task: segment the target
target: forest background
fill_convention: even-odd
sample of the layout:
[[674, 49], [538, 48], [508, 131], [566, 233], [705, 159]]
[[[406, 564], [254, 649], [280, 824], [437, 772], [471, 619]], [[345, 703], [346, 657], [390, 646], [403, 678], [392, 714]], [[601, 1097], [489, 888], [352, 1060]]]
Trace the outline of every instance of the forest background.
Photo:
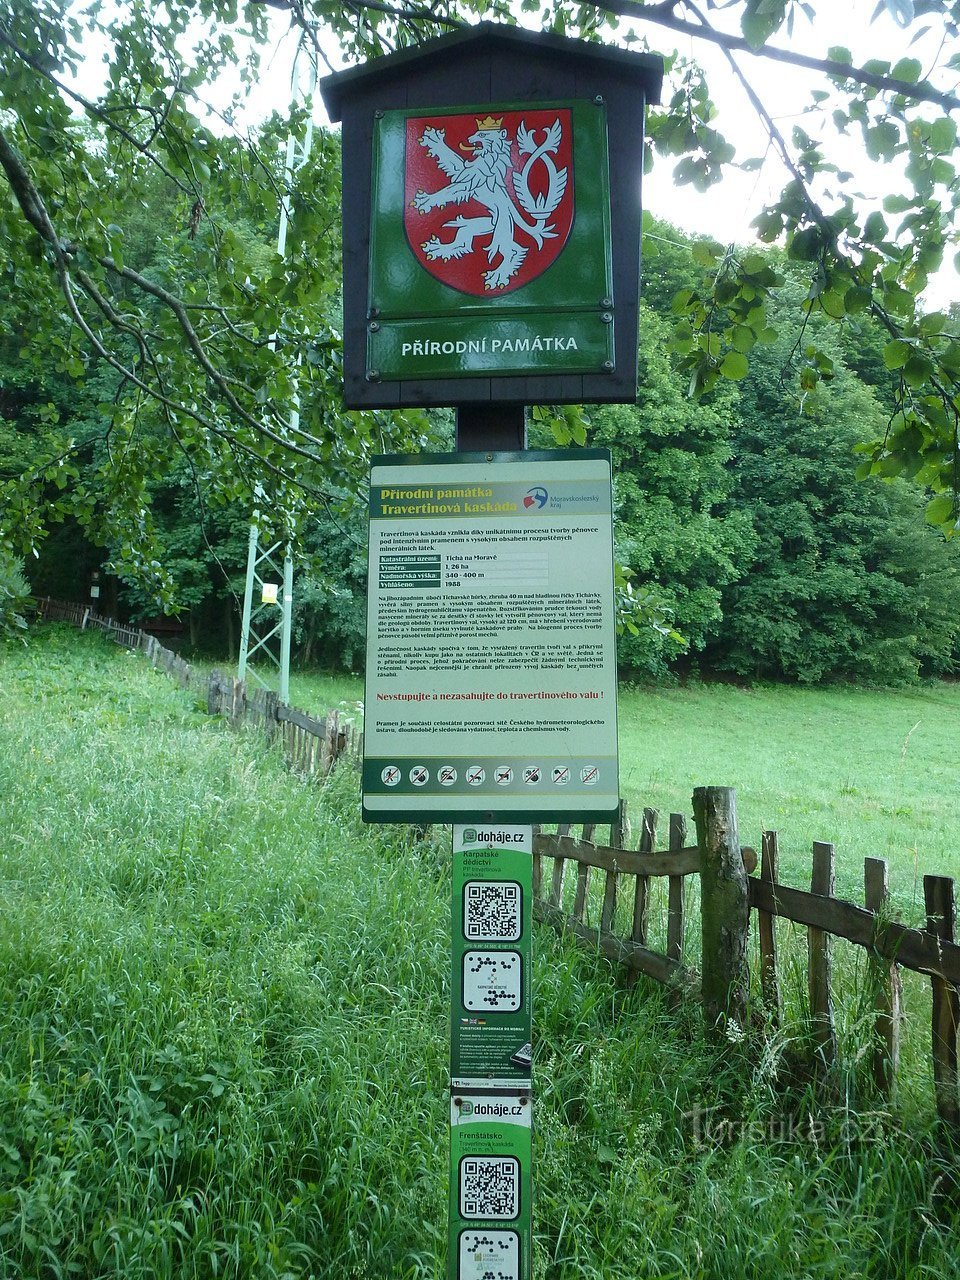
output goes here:
[[[730, 246], [686, 234], [646, 213], [638, 405], [590, 408], [575, 416], [533, 412], [531, 447], [584, 443], [609, 446], [615, 459], [618, 560], [629, 567], [649, 613], [670, 625], [627, 630], [620, 651], [624, 676], [643, 678], [698, 674], [812, 682], [831, 679], [881, 683], [952, 675], [960, 665], [960, 539], [944, 537], [946, 506], [932, 507], [924, 475], [876, 447], [904, 417], [904, 394], [921, 386], [911, 344], [891, 340], [890, 323], [851, 286], [840, 316], [823, 286], [824, 258], [802, 226], [784, 247]], [[9, 523], [34, 554], [16, 557], [17, 539], [8, 540], [3, 576], [8, 600], [23, 592], [85, 600], [94, 570], [104, 575], [104, 608], [139, 621], [163, 609], [182, 619], [189, 648], [221, 658], [236, 652], [255, 462], [226, 442], [240, 479], [223, 484], [223, 458], [211, 453], [206, 468], [178, 437], [182, 422], [131, 390], [123, 369], [78, 342], [68, 316], [36, 315], [46, 326], [42, 342], [34, 341], [23, 290], [0, 294], [0, 479]], [[172, 276], [187, 298], [209, 294], [215, 272], [220, 305], [240, 264], [284, 305], [320, 309], [324, 328], [301, 352], [312, 377], [301, 408], [313, 463], [325, 468], [323, 491], [300, 526], [294, 598], [295, 661], [357, 671], [363, 664], [365, 569], [364, 459], [372, 452], [452, 448], [452, 414], [356, 415], [337, 407], [339, 291], [339, 139], [333, 131], [317, 132], [292, 231], [311, 245], [298, 275], [275, 254], [289, 120], [275, 113], [242, 146], [228, 131], [204, 172], [204, 200], [191, 203], [175, 173], [153, 164], [127, 183], [114, 165], [108, 225], [101, 220], [114, 314], [135, 303], [146, 331], [170, 305], [163, 292]], [[761, 322], [730, 325], [716, 352], [695, 322], [705, 275], [721, 281], [732, 265], [765, 299]], [[88, 114], [57, 126], [91, 160], [109, 158], [109, 128]], [[266, 334], [274, 315], [255, 313], [244, 334], [254, 360], [270, 355]], [[44, 257], [28, 236], [12, 244], [7, 274], [13, 278]], [[926, 336], [950, 334], [960, 321], [960, 306], [926, 319]], [[687, 156], [673, 175], [701, 187], [710, 182]], [[283, 383], [262, 386], [265, 398], [282, 400]], [[43, 152], [36, 119], [23, 134]], [[728, 160], [722, 140], [712, 139], [713, 157]], [[872, 135], [882, 157], [891, 137]], [[257, 157], [257, 181], [250, 180], [249, 154]]]

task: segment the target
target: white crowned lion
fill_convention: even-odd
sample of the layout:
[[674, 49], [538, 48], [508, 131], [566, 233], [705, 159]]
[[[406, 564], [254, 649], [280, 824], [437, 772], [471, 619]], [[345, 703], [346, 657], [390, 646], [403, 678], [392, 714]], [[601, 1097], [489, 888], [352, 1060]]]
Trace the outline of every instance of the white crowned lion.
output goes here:
[[[521, 171], [513, 174], [513, 186], [520, 207], [513, 201], [507, 185], [511, 145], [507, 130], [500, 127], [502, 121], [490, 117], [477, 121], [477, 129], [460, 148], [471, 156], [466, 160], [446, 145], [444, 129], [426, 127], [420, 141], [450, 180], [449, 184], [433, 194], [418, 190], [412, 204], [420, 213], [473, 199], [489, 209], [489, 215], [459, 216], [443, 224], [457, 233], [452, 240], [444, 242], [435, 235], [421, 245], [428, 259], [446, 261], [459, 258], [473, 251], [477, 237], [490, 236], [485, 252], [492, 269], [484, 273], [485, 289], [503, 289], [518, 271], [530, 248], [516, 242], [514, 229], [526, 233], [538, 248], [557, 234], [547, 221], [562, 200], [567, 180], [566, 168], [558, 171], [550, 156], [557, 151], [563, 134], [559, 119], [547, 129], [543, 143], [537, 145], [533, 133], [522, 122], [517, 133], [520, 153], [530, 156]], [[530, 168], [540, 159], [548, 169], [549, 181], [547, 194], [535, 197], [529, 189]]]

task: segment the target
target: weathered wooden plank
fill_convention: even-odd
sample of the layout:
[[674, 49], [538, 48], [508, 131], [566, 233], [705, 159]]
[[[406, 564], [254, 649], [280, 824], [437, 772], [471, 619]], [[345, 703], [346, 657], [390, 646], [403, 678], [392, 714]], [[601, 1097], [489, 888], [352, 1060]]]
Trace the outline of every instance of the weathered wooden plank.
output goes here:
[[[775, 926], [775, 915], [771, 912], [758, 910], [758, 928], [760, 959], [760, 975], [762, 998], [774, 1026], [780, 1025], [783, 1010], [778, 970], [777, 945]], [[778, 834], [774, 831], [764, 831], [762, 835], [760, 879], [763, 883], [774, 886], [778, 878]]]
[[219, 715], [221, 708], [222, 686], [222, 677], [219, 669], [215, 669], [210, 672], [208, 680], [207, 695], [207, 713], [211, 715]]
[[706, 1030], [709, 1035], [722, 1034], [729, 1023], [745, 1028], [749, 990], [747, 949], [749, 930], [749, 911], [747, 877], [738, 837], [735, 794], [733, 788], [697, 787], [693, 794], [693, 808], [701, 857], [702, 998]]
[[688, 846], [671, 853], [659, 852], [644, 854], [634, 851], [584, 843], [573, 838], [544, 834], [535, 837], [535, 847], [542, 856], [567, 858], [602, 870], [615, 870], [624, 875], [641, 874], [647, 876], [688, 875], [699, 872], [699, 850], [694, 846]]
[[750, 905], [802, 925], [813, 926], [867, 948], [874, 948], [885, 958], [896, 961], [903, 967], [929, 975], [936, 975], [960, 985], [960, 945], [932, 938], [928, 933], [893, 922], [877, 921], [873, 913], [846, 900], [821, 897], [806, 891], [779, 884], [769, 885], [751, 877], [748, 882]]
[[[834, 1063], [837, 1055], [832, 996], [832, 942], [830, 933], [815, 927], [808, 927], [808, 988], [813, 1040], [816, 1054], [821, 1064], [828, 1067]], [[821, 897], [832, 898], [835, 888], [835, 850], [833, 844], [814, 841], [811, 891]]]
[[[960, 1101], [958, 1097], [958, 1056], [957, 1037], [960, 1024], [960, 997], [955, 987], [934, 975], [931, 979], [932, 995], [932, 1039], [934, 1083], [938, 1115], [943, 1124], [955, 1130], [960, 1124]], [[946, 877], [925, 875], [923, 879], [926, 916], [926, 930], [938, 943], [955, 941], [956, 912], [954, 881]]]
[[[668, 888], [667, 943], [666, 952], [668, 957], [682, 963], [684, 938], [684, 916], [683, 877], [678, 874], [673, 874], [669, 877]], [[681, 814], [670, 814], [668, 837], [670, 856], [680, 854], [686, 842], [686, 818]]]
[[[875, 1013], [872, 1064], [873, 1077], [878, 1090], [886, 1099], [893, 1099], [899, 1058], [902, 986], [898, 965], [872, 950], [869, 963], [870, 982], [873, 989]], [[885, 859], [866, 858], [864, 864], [865, 906], [870, 911], [884, 919], [889, 913], [888, 865]]]
[[566, 865], [566, 860], [561, 858], [554, 859], [551, 888], [549, 895], [549, 904], [559, 909], [562, 900], [564, 876]]
[[[585, 844], [571, 837], [560, 837], [546, 832], [535, 836], [535, 849], [538, 855], [555, 858], [562, 857], [604, 870], [617, 870], [621, 875], [668, 876], [680, 877], [698, 873], [700, 869], [700, 855], [697, 846], [684, 846], [675, 850], [655, 852], [648, 854], [601, 845]], [[741, 853], [746, 871], [752, 874], [757, 865], [755, 851], [748, 847], [742, 847]]]
[[318, 719], [299, 710], [285, 705], [279, 705], [277, 709], [277, 719], [281, 722], [289, 723], [297, 726], [309, 733], [322, 738], [326, 732], [326, 718]]
[[578, 922], [583, 922], [586, 904], [588, 900], [590, 867], [586, 862], [580, 862], [577, 867], [577, 878], [573, 909], [573, 919]]
[[[618, 871], [614, 868], [606, 872], [600, 924], [601, 933], [611, 933], [615, 922], [618, 886]], [[617, 820], [611, 824], [610, 837], [611, 848], [618, 849], [622, 846], [628, 829], [626, 811], [626, 802], [621, 798]]]
[[651, 951], [635, 943], [591, 927], [567, 917], [561, 911], [538, 899], [534, 904], [534, 912], [537, 918], [549, 923], [559, 931], [568, 931], [590, 946], [598, 949], [609, 958], [635, 972], [641, 972], [664, 984], [676, 988], [692, 991], [695, 986], [695, 977], [691, 972], [662, 954]]
[[[649, 878], [643, 875], [637, 875], [635, 879], [634, 902], [631, 935], [631, 940], [645, 946], [647, 942], [648, 932], [649, 888]], [[649, 854], [654, 851], [656, 842], [656, 828], [658, 817], [658, 810], [644, 807], [638, 849], [640, 853]]]

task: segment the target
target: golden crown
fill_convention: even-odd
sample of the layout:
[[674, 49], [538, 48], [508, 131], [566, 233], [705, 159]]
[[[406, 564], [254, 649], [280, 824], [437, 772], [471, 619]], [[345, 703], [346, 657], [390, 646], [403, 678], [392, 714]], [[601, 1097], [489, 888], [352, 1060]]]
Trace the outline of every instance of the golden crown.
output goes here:
[[502, 127], [503, 117], [495, 118], [489, 115], [482, 119], [477, 118], [477, 130], [498, 130]]

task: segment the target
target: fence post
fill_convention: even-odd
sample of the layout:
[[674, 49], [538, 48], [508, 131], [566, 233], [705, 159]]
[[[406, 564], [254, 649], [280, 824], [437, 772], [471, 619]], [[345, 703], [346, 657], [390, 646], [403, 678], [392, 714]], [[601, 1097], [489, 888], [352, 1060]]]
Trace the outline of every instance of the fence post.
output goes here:
[[[637, 875], [635, 879], [633, 922], [631, 939], [645, 947], [647, 943], [649, 902], [649, 877]], [[643, 812], [641, 833], [638, 848], [639, 852], [650, 853], [654, 852], [656, 845], [656, 828], [658, 817], [658, 810], [651, 808], [644, 808]]]
[[[684, 892], [682, 876], [670, 876], [668, 884], [667, 955], [678, 962], [682, 961], [684, 944]], [[675, 853], [685, 846], [687, 829], [686, 819], [683, 814], [671, 813], [669, 821], [669, 836], [668, 843], [669, 851]]]
[[[779, 983], [775, 915], [764, 911], [758, 911], [758, 933], [759, 939], [761, 990], [768, 1014], [774, 1026], [779, 1026], [782, 1016], [782, 1000]], [[778, 880], [778, 834], [774, 831], [763, 831], [762, 837], [760, 881], [774, 886]]]
[[[875, 1014], [872, 1065], [875, 1084], [882, 1097], [890, 1099], [894, 1096], [899, 1053], [902, 984], [898, 964], [875, 953], [870, 960], [870, 975], [873, 988]], [[865, 905], [877, 918], [875, 927], [879, 936], [889, 915], [890, 905], [887, 860], [867, 857], [864, 863], [865, 889]]]
[[[958, 1053], [957, 1038], [960, 1019], [960, 998], [955, 988], [942, 978], [932, 975], [932, 1027], [934, 1080], [937, 1110], [942, 1123], [955, 1132], [960, 1124], [960, 1105], [958, 1101]], [[924, 887], [927, 931], [942, 940], [954, 941], [956, 909], [953, 879], [925, 874]]]
[[243, 722], [246, 710], [246, 687], [244, 681], [234, 678], [232, 682], [232, 693], [230, 711], [230, 722], [233, 727], [237, 727]]
[[[822, 929], [808, 927], [808, 992], [815, 1053], [820, 1065], [828, 1068], [835, 1063], [837, 1055], [836, 1037], [832, 999], [832, 947], [830, 935]], [[835, 888], [835, 850], [832, 843], [814, 841], [813, 846], [813, 865], [811, 892], [825, 898], [833, 898]]]
[[723, 787], [697, 787], [693, 794], [693, 806], [701, 864], [702, 997], [707, 1034], [722, 1033], [728, 1023], [744, 1028], [746, 1024], [749, 984], [748, 956], [749, 908], [747, 878], [740, 847], [737, 824], [735, 790]]

